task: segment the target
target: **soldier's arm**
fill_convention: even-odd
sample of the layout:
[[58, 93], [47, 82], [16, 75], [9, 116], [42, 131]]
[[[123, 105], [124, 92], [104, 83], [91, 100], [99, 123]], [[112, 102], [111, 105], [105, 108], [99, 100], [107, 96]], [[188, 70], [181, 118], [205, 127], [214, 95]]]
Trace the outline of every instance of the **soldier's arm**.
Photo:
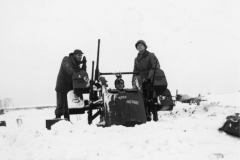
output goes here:
[[64, 57], [62, 61], [62, 64], [61, 64], [64, 70], [70, 75], [72, 75], [74, 71], [69, 62], [69, 61], [68, 57]]
[[[134, 60], [134, 65], [133, 72], [136, 72], [137, 70], [136, 63], [135, 62], [135, 58]], [[135, 75], [133, 73], [132, 80], [132, 84], [134, 81], [134, 79]]]
[[[154, 73], [155, 65], [156, 67], [156, 68], [160, 69], [160, 64], [157, 58], [154, 53], [151, 53], [150, 58], [151, 69], [150, 69], [148, 78], [152, 78], [152, 77]], [[156, 65], [157, 62], [157, 67]]]

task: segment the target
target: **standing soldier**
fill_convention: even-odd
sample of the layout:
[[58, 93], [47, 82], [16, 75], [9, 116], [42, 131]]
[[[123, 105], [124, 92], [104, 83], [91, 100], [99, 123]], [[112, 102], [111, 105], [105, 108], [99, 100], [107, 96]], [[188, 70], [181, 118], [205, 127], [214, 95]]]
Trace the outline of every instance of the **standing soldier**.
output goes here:
[[[156, 67], [156, 72], [155, 79], [156, 79], [158, 71], [159, 68], [160, 70], [160, 63], [159, 63], [157, 58], [154, 53], [152, 53], [147, 50], [147, 46], [144, 40], [139, 40], [135, 45], [136, 48], [139, 52], [137, 56], [134, 61], [134, 68], [133, 72], [139, 72], [139, 76], [133, 75], [132, 81], [133, 87], [138, 87], [142, 90], [144, 94], [144, 98], [148, 98], [147, 99], [150, 97], [146, 97], [146, 89], [143, 84], [148, 84], [149, 87], [152, 81], [155, 69], [155, 65]], [[152, 111], [154, 121], [158, 121], [157, 107], [153, 106], [152, 107], [148, 106], [144, 106], [146, 107], [146, 112], [148, 121], [151, 121], [151, 115], [150, 111]], [[144, 105], [148, 105], [150, 104], [146, 104]], [[156, 64], [157, 61], [157, 66]]]
[[[58, 75], [55, 89], [57, 93], [57, 106], [55, 110], [56, 119], [57, 118], [61, 118], [62, 115], [64, 115], [64, 118], [70, 121], [69, 113], [68, 109], [67, 94], [70, 90], [73, 90], [72, 77], [73, 73], [75, 72], [79, 72], [82, 70], [86, 71], [86, 59], [84, 55], [83, 60], [82, 59], [81, 61], [83, 52], [80, 50], [76, 49], [74, 52], [69, 54], [69, 56], [65, 56], [62, 61]], [[80, 67], [80, 64], [82, 64], [82, 67]]]

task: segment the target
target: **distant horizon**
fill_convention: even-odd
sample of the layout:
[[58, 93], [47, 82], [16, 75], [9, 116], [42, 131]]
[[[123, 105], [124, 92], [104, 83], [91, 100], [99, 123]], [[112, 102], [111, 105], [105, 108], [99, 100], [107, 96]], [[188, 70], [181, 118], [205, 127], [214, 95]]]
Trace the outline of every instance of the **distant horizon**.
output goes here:
[[[27, 108], [31, 109], [34, 108], [38, 109], [37, 108], [41, 109], [42, 106], [42, 108], [46, 108], [50, 107], [51, 108], [56, 106], [56, 103], [43, 103], [39, 104], [35, 104], [27, 105], [22, 105], [16, 106], [14, 105], [8, 108], [11, 110], [11, 109], [15, 109], [18, 110], [16, 109], [26, 108], [27, 110]], [[212, 93], [208, 94], [206, 94], [200, 95], [205, 97], [213, 95], [219, 96], [221, 95], [224, 96], [222, 95], [228, 96], [232, 94], [239, 94], [240, 96], [240, 91], [236, 92], [222, 93], [210, 94]], [[208, 101], [204, 101], [206, 102], [202, 102], [204, 103], [208, 103]], [[191, 95], [187, 94], [187, 95], [191, 96], [195, 96], [193, 95]], [[2, 109], [1, 106], [0, 109]], [[177, 102], [180, 103], [182, 102]], [[240, 103], [239, 104], [240, 106]]]

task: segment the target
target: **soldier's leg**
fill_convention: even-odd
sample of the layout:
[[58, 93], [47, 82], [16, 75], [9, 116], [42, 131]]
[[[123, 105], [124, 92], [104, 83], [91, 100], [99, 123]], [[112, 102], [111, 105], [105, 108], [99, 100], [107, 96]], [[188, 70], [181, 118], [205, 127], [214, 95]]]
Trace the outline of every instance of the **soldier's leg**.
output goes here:
[[57, 92], [57, 109], [56, 107], [55, 112], [56, 118], [61, 118], [62, 114], [63, 115], [65, 116], [63, 117], [67, 119], [70, 120], [69, 117], [69, 112], [68, 108], [67, 95], [66, 93]]
[[63, 103], [64, 113], [64, 118], [69, 121], [70, 121], [69, 111], [68, 107], [67, 94], [63, 93], [62, 96]]
[[151, 113], [151, 109], [149, 107], [147, 110], [147, 121], [151, 121], [152, 119]]
[[64, 114], [63, 111], [63, 104], [61, 96], [61, 93], [60, 92], [56, 92], [56, 96], [57, 104], [55, 111], [56, 118], [62, 118], [60, 117]]
[[148, 82], [145, 82], [142, 84], [143, 88], [142, 86], [143, 90], [143, 95], [145, 102], [148, 101], [146, 102], [148, 103], [145, 103], [146, 111], [147, 121], [151, 121], [152, 119], [151, 110], [152, 112], [152, 105], [151, 98], [150, 93], [151, 95], [150, 91], [149, 84]]
[[147, 120], [147, 121], [151, 121], [152, 120], [151, 111], [150, 104], [148, 103], [143, 104], [145, 105], [145, 109]]
[[153, 97], [153, 103], [151, 107], [151, 110], [153, 115], [153, 119], [154, 121], [158, 121], [158, 109], [156, 104], [158, 104], [156, 93], [157, 92], [154, 92]]
[[157, 106], [154, 105], [152, 108], [153, 119], [154, 121], [158, 121], [158, 115], [157, 110]]

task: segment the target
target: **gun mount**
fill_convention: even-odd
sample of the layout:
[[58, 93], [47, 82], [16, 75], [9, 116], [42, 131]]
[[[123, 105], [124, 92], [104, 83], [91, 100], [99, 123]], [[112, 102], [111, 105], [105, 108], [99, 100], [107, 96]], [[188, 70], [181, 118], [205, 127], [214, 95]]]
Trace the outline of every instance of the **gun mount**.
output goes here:
[[[128, 74], [132, 74], [138, 76], [139, 72], [120, 72], [116, 73], [108, 72], [99, 72], [99, 62], [100, 42], [99, 38], [98, 43], [96, 67], [94, 72], [94, 61], [92, 61], [92, 71], [90, 81], [86, 71], [82, 71], [73, 75], [73, 91], [70, 91], [68, 95], [69, 113], [70, 115], [79, 114], [85, 114], [86, 111], [88, 115], [88, 124], [92, 124], [92, 122], [96, 117], [100, 116], [100, 121], [103, 122], [101, 126], [121, 125], [130, 126], [134, 126], [135, 124], [139, 124], [146, 123], [146, 105], [158, 105], [158, 111], [172, 110], [174, 105], [170, 91], [166, 88], [167, 84], [163, 70], [162, 72], [162, 79], [161, 84], [157, 87], [161, 87], [164, 89], [153, 104], [152, 95], [145, 97], [142, 88], [134, 87], [130, 89], [125, 89], [120, 92], [117, 90], [107, 90], [107, 84], [103, 76], [110, 75], [114, 75], [118, 78], [122, 78], [122, 75]], [[83, 94], [88, 94], [90, 99], [83, 99]], [[138, 78], [135, 78], [136, 82], [142, 85]], [[155, 86], [154, 81], [150, 85], [153, 89]]]

